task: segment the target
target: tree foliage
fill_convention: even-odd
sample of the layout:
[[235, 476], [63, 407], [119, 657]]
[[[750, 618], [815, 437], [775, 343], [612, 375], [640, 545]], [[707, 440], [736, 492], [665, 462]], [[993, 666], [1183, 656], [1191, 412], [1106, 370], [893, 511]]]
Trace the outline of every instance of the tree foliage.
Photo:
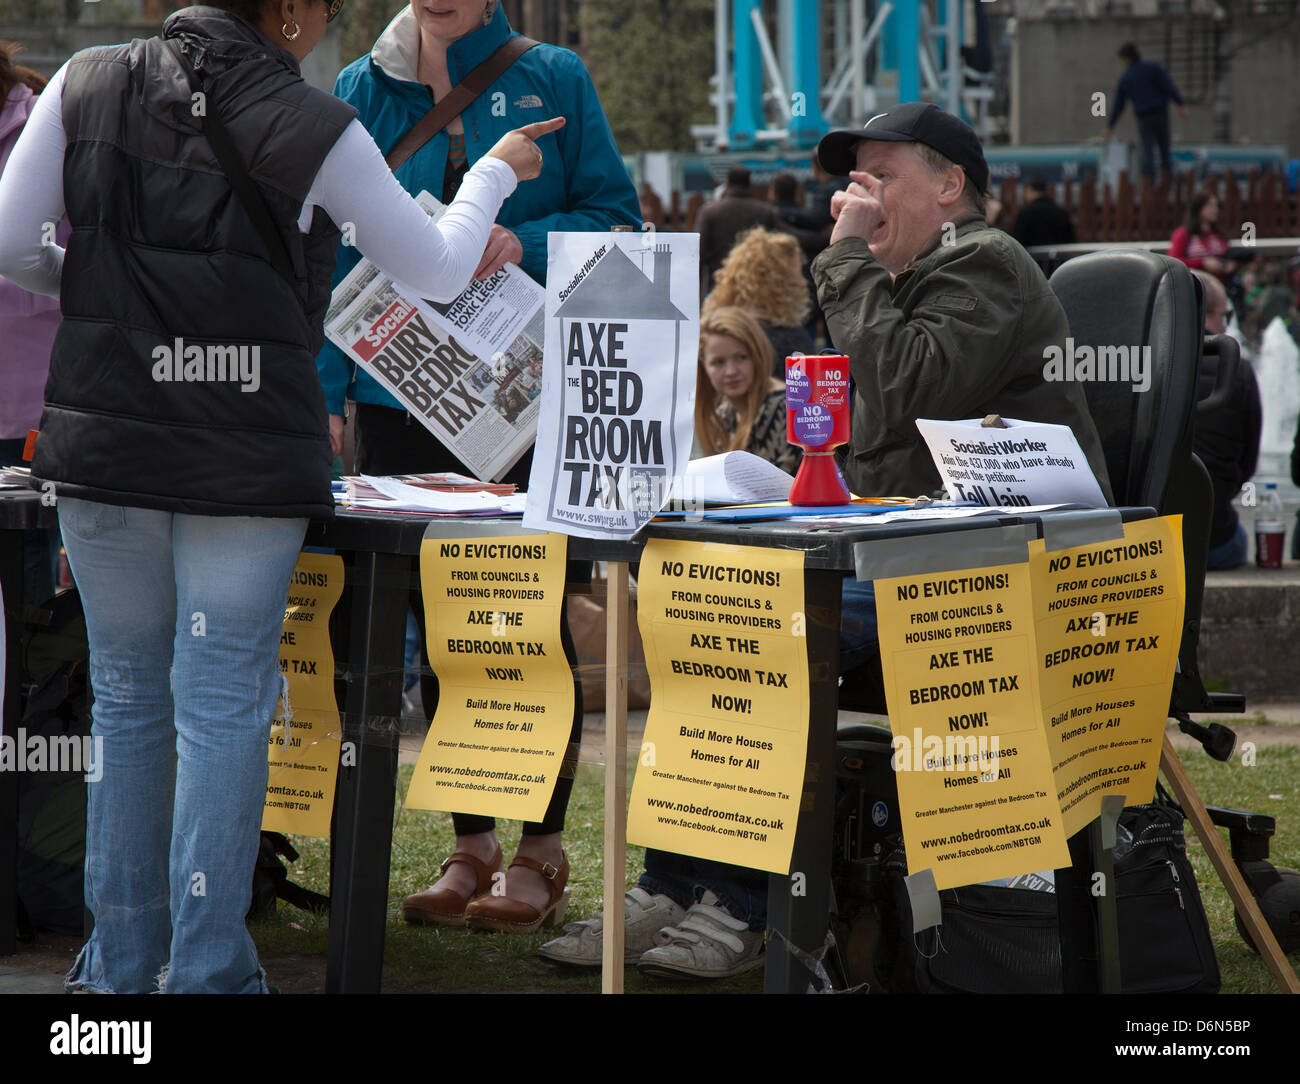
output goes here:
[[341, 26], [340, 47], [340, 64], [345, 66], [359, 57], [368, 54], [382, 31], [406, 4], [399, 0], [346, 0], [339, 22]]
[[578, 13], [582, 58], [590, 70], [619, 147], [625, 153], [652, 150], [690, 151], [694, 146], [690, 126], [711, 120], [708, 80], [714, 69], [714, 0], [582, 0]]

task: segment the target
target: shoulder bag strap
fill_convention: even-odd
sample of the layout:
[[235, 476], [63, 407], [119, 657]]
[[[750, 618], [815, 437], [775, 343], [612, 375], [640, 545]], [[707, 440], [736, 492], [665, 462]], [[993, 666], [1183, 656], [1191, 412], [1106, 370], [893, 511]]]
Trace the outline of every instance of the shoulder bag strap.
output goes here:
[[476, 66], [458, 83], [396, 143], [385, 159], [391, 170], [395, 170], [458, 116], [521, 56], [539, 42], [517, 34], [501, 45], [485, 60]]
[[277, 229], [263, 195], [251, 179], [228, 131], [218, 116], [215, 104], [204, 90], [196, 72], [173, 39], [164, 41], [179, 61], [193, 92], [204, 95], [203, 130], [230, 184], [268, 249], [272, 264], [297, 296], [298, 286], [291, 260], [282, 235]]

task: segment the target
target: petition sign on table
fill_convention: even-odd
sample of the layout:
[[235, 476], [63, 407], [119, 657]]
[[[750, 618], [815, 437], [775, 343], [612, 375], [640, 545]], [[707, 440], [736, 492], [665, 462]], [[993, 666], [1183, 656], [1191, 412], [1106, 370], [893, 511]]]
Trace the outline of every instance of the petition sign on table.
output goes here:
[[698, 234], [550, 233], [542, 404], [524, 519], [525, 526], [585, 537], [629, 538], [664, 506], [674, 479], [683, 471], [691, 451], [698, 335]]
[[939, 421], [918, 418], [916, 424], [928, 447], [950, 498], [987, 506], [1024, 507], [1046, 503], [1077, 504], [1091, 508], [1104, 508], [1108, 505], [1083, 451], [1069, 426], [1004, 419], [1005, 427], [985, 427], [981, 420]]

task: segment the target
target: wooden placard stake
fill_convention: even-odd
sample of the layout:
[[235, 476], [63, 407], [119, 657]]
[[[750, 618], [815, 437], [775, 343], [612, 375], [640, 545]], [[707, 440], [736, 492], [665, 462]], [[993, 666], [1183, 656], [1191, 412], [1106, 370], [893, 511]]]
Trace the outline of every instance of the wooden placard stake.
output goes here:
[[627, 682], [629, 623], [629, 570], [626, 562], [610, 562], [608, 566], [606, 658], [604, 874], [603, 897], [602, 992], [608, 994], [622, 993], [624, 988], [624, 923], [626, 875], [627, 767]]

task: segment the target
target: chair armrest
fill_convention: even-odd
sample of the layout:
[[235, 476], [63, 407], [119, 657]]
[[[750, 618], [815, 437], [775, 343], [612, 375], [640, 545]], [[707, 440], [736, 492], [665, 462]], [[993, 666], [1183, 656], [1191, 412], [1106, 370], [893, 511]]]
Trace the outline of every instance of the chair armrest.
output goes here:
[[1240, 354], [1239, 344], [1231, 337], [1225, 334], [1205, 336], [1203, 347], [1203, 356], [1217, 356], [1219, 360], [1216, 383], [1214, 388], [1208, 397], [1196, 403], [1196, 414], [1202, 415], [1221, 407], [1228, 399], [1235, 383]]

